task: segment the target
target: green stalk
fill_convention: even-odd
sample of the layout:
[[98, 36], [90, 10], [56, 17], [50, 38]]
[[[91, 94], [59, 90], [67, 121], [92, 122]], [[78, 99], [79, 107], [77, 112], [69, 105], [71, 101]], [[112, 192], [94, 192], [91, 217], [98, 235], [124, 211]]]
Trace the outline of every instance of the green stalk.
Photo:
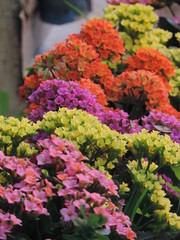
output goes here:
[[136, 212], [138, 208], [145, 196], [148, 190], [147, 188], [145, 191], [144, 189], [144, 191], [139, 198], [135, 206], [130, 218], [131, 222], [133, 222]]
[[67, 5], [78, 14], [83, 18], [86, 20], [88, 20], [88, 19], [84, 13], [83, 11], [82, 11], [77, 7], [73, 4], [66, 0], [64, 0], [64, 3]]

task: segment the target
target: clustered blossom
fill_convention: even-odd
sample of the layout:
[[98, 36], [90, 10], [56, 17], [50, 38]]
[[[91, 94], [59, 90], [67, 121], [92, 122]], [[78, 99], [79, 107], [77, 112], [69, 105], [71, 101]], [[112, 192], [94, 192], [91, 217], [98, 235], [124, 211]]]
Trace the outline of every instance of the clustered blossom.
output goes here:
[[112, 23], [114, 27], [118, 27], [119, 32], [124, 32], [133, 38], [136, 38], [140, 33], [144, 33], [153, 29], [154, 25], [158, 21], [158, 17], [153, 11], [153, 7], [144, 5], [139, 3], [130, 5], [123, 3], [122, 3], [118, 5], [108, 5], [108, 6], [104, 11], [104, 18]]
[[170, 2], [167, 0], [108, 0], [108, 4], [117, 5], [121, 3], [133, 4], [138, 3], [148, 5], [152, 5], [153, 7], [160, 8], [164, 7]]
[[114, 111], [114, 110], [105, 109], [96, 101], [96, 96], [92, 94], [85, 88], [81, 89], [78, 83], [72, 82], [73, 81], [66, 82], [62, 80], [58, 80], [54, 79], [55, 80], [47, 80], [42, 83], [39, 88], [35, 91], [28, 97], [28, 101], [29, 107], [25, 111], [27, 114], [29, 119], [35, 122], [43, 118], [43, 114], [49, 111], [56, 111], [60, 108], [66, 107], [69, 109], [81, 109], [95, 116], [97, 116], [100, 121], [108, 126], [113, 130], [115, 130], [121, 133], [125, 133], [138, 132], [141, 128], [136, 121], [129, 120], [129, 115], [122, 110], [118, 110]]
[[[89, 79], [95, 83], [101, 84], [104, 88], [105, 92], [111, 91], [111, 88], [113, 88], [114, 81], [114, 77], [107, 65], [102, 63], [98, 53], [94, 50], [93, 46], [89, 45], [76, 37], [67, 39], [65, 43], [56, 44], [55, 49], [41, 55], [36, 56], [35, 63], [32, 67], [34, 73], [29, 77], [26, 77], [24, 83], [21, 87], [19, 92], [21, 100], [25, 100], [31, 93], [37, 89], [42, 81], [48, 79], [60, 79], [67, 80], [80, 81], [82, 77]], [[38, 79], [37, 84], [28, 85], [29, 79], [30, 78], [34, 80]], [[103, 90], [100, 91], [103, 92]]]
[[154, 73], [163, 79], [163, 83], [164, 83], [169, 93], [171, 91], [171, 87], [168, 81], [168, 77], [169, 78], [174, 75], [175, 75], [174, 69], [176, 69], [174, 67], [165, 55], [164, 55], [158, 51], [150, 48], [145, 48], [147, 49], [140, 48], [131, 58], [131, 56], [127, 58], [124, 62], [124, 63], [128, 64], [126, 71], [130, 71], [143, 70], [150, 71]]
[[[4, 180], [0, 187], [0, 201], [4, 203], [0, 206], [12, 211], [18, 213], [20, 219], [25, 211], [32, 219], [42, 215], [49, 215], [48, 210], [43, 206], [54, 197], [63, 197], [65, 200], [64, 204], [59, 211], [59, 218], [60, 216], [60, 212], [64, 221], [69, 221], [76, 217], [80, 216], [80, 206], [84, 205], [86, 209], [86, 214], [88, 215], [92, 213], [101, 214], [107, 218], [106, 228], [110, 228], [115, 227], [115, 231], [120, 235], [132, 240], [135, 238], [135, 233], [131, 230], [129, 217], [125, 216], [111, 200], [110, 197], [114, 197], [118, 198], [118, 188], [112, 180], [108, 180], [103, 172], [102, 174], [97, 170], [87, 167], [83, 162], [83, 160], [88, 160], [79, 151], [75, 150], [74, 146], [66, 141], [64, 142], [60, 139], [52, 135], [52, 139], [39, 140], [37, 144], [38, 144], [39, 153], [33, 161], [33, 164], [29, 159], [25, 159], [5, 156], [1, 151], [0, 153], [0, 157], [1, 175], [5, 172], [10, 173], [9, 183]], [[6, 233], [10, 233], [11, 228], [16, 224], [23, 226], [24, 223], [13, 215], [0, 213], [0, 219], [4, 217], [2, 221], [0, 221], [0, 227], [2, 236], [1, 239], [6, 239]], [[11, 224], [7, 225], [6, 220]], [[48, 174], [42, 174], [46, 171]], [[61, 184], [61, 188], [57, 187]]]
[[163, 113], [159, 111], [153, 110], [152, 110], [148, 116], [144, 116], [142, 119], [142, 124], [143, 128], [144, 128], [151, 132], [151, 131], [156, 130], [157, 132], [157, 130], [162, 134], [168, 134], [173, 142], [176, 142], [180, 144], [180, 121], [173, 116], [171, 116], [168, 114]]
[[[172, 207], [170, 200], [166, 195], [165, 191], [161, 188], [163, 188], [154, 172], [158, 167], [159, 166], [153, 163], [148, 163], [148, 160], [141, 159], [141, 163], [142, 167], [139, 169], [138, 165], [139, 167], [138, 161], [132, 160], [134, 161], [129, 162], [127, 166], [130, 170], [130, 173], [132, 176], [134, 187], [138, 186], [137, 191], [141, 188], [141, 191], [147, 190], [147, 195], [146, 195], [149, 199], [151, 203], [151, 207], [149, 208], [149, 212], [154, 215], [155, 219], [155, 224], [160, 223], [163, 230], [168, 229], [175, 229], [180, 230], [180, 216], [179, 216], [175, 213], [171, 212], [171, 205]], [[149, 169], [148, 167], [149, 164]]]
[[95, 19], [86, 22], [86, 24], [83, 24], [81, 29], [80, 34], [75, 35], [72, 35], [73, 38], [76, 37], [81, 39], [87, 43], [93, 46], [95, 49], [99, 54], [102, 59], [106, 59], [112, 62], [120, 62], [121, 59], [121, 55], [125, 53], [125, 48], [124, 48], [122, 39], [119, 36], [118, 31], [114, 29], [112, 23], [109, 22], [105, 20]]
[[180, 162], [179, 153], [180, 155], [180, 146], [179, 144], [175, 142], [173, 143], [171, 139], [168, 135], [162, 136], [159, 132], [155, 131], [153, 131], [149, 133], [147, 129], [142, 129], [142, 131], [138, 133], [128, 134], [124, 134], [124, 140], [127, 141], [127, 146], [128, 152], [132, 154], [134, 158], [139, 159], [144, 158], [151, 159], [151, 163], [152, 162], [158, 163], [158, 168], [160, 169], [164, 166], [168, 165], [171, 166], [177, 166]]
[[162, 79], [157, 75], [149, 71], [141, 70], [136, 70], [138, 71], [124, 72], [120, 75], [118, 75], [115, 79], [116, 84], [119, 90], [117, 93], [118, 95], [119, 101], [125, 105], [125, 110], [128, 111], [128, 107], [131, 103], [137, 110], [133, 110], [137, 116], [137, 112], [141, 110], [141, 117], [143, 110], [139, 109], [145, 105], [146, 110], [156, 109], [165, 113], [176, 116], [178, 118], [179, 114], [177, 110], [173, 108], [168, 97], [168, 92], [166, 88]]
[[43, 113], [50, 111], [57, 111], [61, 107], [66, 107], [69, 109], [75, 108], [85, 110], [92, 115], [96, 115], [96, 112], [104, 110], [101, 105], [96, 102], [96, 96], [92, 94], [89, 90], [85, 89], [81, 89], [77, 83], [71, 81], [67, 82], [62, 80], [58, 80], [54, 79], [55, 80], [47, 80], [41, 83], [40, 87], [35, 91], [28, 97], [28, 102], [30, 105], [26, 112], [30, 113], [29, 119], [36, 121], [43, 118]]
[[14, 225], [20, 225], [21, 227], [22, 223], [21, 225], [21, 220], [17, 218], [14, 214], [6, 213], [4, 213], [0, 208], [0, 239], [2, 239], [6, 240], [7, 238], [6, 234], [9, 234]]
[[60, 108], [58, 112], [50, 111], [44, 114], [42, 121], [38, 121], [39, 130], [48, 134], [55, 134], [59, 137], [63, 139], [69, 140], [74, 143], [83, 154], [85, 156], [89, 158], [91, 164], [102, 171], [106, 171], [106, 169], [113, 169], [118, 160], [117, 159], [123, 156], [126, 152], [126, 142], [122, 140], [118, 141], [121, 135], [116, 131], [112, 130], [107, 126], [99, 121], [98, 118], [89, 114], [85, 111], [74, 109]]

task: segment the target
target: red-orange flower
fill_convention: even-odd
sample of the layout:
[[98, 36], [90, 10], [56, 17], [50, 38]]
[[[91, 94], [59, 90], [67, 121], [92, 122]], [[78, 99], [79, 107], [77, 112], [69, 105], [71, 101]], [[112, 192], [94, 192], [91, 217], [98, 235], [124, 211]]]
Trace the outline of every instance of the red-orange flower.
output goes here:
[[101, 58], [109, 60], [113, 62], [119, 62], [121, 58], [121, 55], [125, 53], [125, 48], [124, 48], [122, 39], [119, 36], [118, 31], [114, 29], [112, 23], [102, 19], [94, 19], [87, 21], [86, 24], [82, 24], [82, 28], [80, 34], [76, 34], [69, 36], [69, 38], [74, 37], [72, 38], [76, 37], [81, 39], [87, 43], [93, 46], [95, 49], [99, 54]]
[[119, 102], [124, 105], [126, 111], [133, 110], [133, 115], [137, 115], [139, 110], [143, 115], [142, 109], [143, 111], [144, 105], [146, 110], [157, 109], [162, 112], [174, 115], [178, 118], [180, 115], [171, 105], [168, 96], [168, 92], [163, 82], [162, 78], [149, 71], [141, 70], [136, 70], [138, 71], [125, 72], [115, 78], [116, 84], [119, 90]]
[[103, 90], [99, 84], [96, 84], [89, 79], [83, 78], [81, 78], [79, 82], [78, 80], [78, 83], [81, 88], [85, 88], [89, 90], [92, 94], [96, 95], [97, 99], [97, 100], [102, 106], [106, 106], [108, 103], [107, 104], [107, 99], [105, 94]]
[[137, 51], [138, 52], [131, 57], [129, 57], [123, 62], [129, 65], [128, 66], [126, 70], [126, 71], [143, 70], [147, 70], [152, 72], [162, 78], [168, 92], [172, 91], [171, 90], [171, 87], [168, 81], [168, 78], [173, 75], [175, 75], [174, 68], [171, 63], [166, 56], [159, 52], [159, 51], [149, 48], [145, 49], [141, 48]]

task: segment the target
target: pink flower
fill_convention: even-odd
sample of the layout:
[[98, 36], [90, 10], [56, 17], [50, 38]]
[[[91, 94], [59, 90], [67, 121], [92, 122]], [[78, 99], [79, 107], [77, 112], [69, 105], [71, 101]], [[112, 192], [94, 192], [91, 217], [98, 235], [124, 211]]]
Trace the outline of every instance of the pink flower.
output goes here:
[[80, 200], [75, 200], [73, 203], [73, 205], [79, 209], [80, 209], [80, 208], [83, 204], [88, 211], [90, 207], [89, 204], [88, 205], [84, 199], [78, 199]]
[[78, 185], [77, 180], [73, 179], [68, 179], [64, 181], [63, 180], [63, 185], [67, 188], [74, 188], [79, 187], [79, 183]]
[[11, 215], [11, 219], [12, 225], [18, 225], [22, 226], [21, 222], [22, 223], [23, 222], [19, 219], [15, 217], [17, 216], [13, 215]]
[[7, 239], [5, 232], [5, 230], [3, 226], [0, 226], [0, 239], [5, 240]]
[[21, 195], [19, 191], [18, 190], [14, 190], [14, 192], [5, 192], [5, 194], [4, 195], [7, 200], [9, 204], [12, 204], [16, 202], [20, 202], [21, 199], [20, 198]]
[[36, 159], [37, 159], [37, 164], [39, 165], [52, 164], [52, 161], [50, 157], [50, 152], [47, 150], [43, 150], [43, 152], [42, 153], [38, 155]]
[[25, 209], [27, 212], [31, 212], [34, 211], [38, 212], [39, 210], [39, 206], [37, 204], [26, 199], [24, 201]]
[[81, 174], [76, 174], [77, 178], [79, 179], [79, 183], [81, 186], [91, 184], [93, 183], [93, 181], [89, 179], [91, 178], [87, 175]]
[[64, 217], [64, 221], [69, 221], [73, 219], [78, 217], [78, 215], [75, 211], [75, 207], [72, 205], [71, 204], [68, 208], [64, 208], [60, 210], [61, 215]]

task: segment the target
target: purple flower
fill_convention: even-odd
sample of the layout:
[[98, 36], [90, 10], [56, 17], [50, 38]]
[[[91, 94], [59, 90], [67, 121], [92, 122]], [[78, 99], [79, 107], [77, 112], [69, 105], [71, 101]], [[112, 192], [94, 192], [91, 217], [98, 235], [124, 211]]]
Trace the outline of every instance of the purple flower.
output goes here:
[[151, 132], [151, 131], [155, 130], [160, 132], [162, 135], [167, 134], [168, 134], [173, 142], [176, 142], [180, 144], [180, 121], [173, 116], [171, 116], [168, 114], [166, 114], [156, 110], [152, 110], [149, 115], [142, 118], [142, 126]]
[[29, 112], [28, 118], [35, 122], [43, 118], [43, 114], [49, 111], [55, 111], [59, 108], [66, 107], [70, 109], [76, 108], [84, 110], [93, 115], [98, 117], [99, 121], [103, 124], [105, 124], [113, 130], [115, 130], [121, 133], [130, 133], [139, 132], [143, 128], [139, 125], [137, 120], [129, 120], [129, 115], [122, 110], [118, 110], [114, 111], [113, 110], [105, 111], [101, 105], [96, 101], [96, 96], [92, 94], [89, 90], [85, 89], [86, 88], [81, 89], [77, 83], [71, 81], [67, 82], [62, 80], [58, 80], [54, 79], [55, 80], [47, 80], [41, 84], [39, 88], [34, 92], [31, 95], [28, 100], [28, 104], [33, 104], [39, 107], [38, 108]]

